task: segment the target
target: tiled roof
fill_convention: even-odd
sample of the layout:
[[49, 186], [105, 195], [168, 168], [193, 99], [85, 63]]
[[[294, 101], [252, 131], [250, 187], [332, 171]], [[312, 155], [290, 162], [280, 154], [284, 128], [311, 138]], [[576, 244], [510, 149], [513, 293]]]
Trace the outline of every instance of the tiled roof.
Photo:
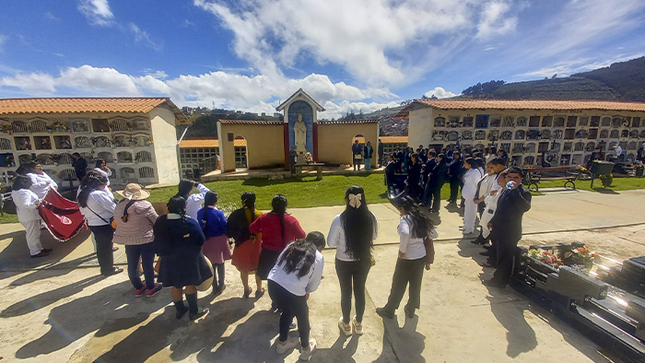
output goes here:
[[427, 106], [442, 110], [490, 109], [501, 110], [551, 110], [555, 111], [572, 109], [579, 110], [623, 111], [645, 111], [645, 103], [633, 102], [607, 101], [563, 100], [539, 100], [535, 99], [525, 100], [505, 100], [483, 99], [417, 99], [398, 113], [395, 118], [407, 118], [410, 110], [420, 106]]
[[[205, 138], [201, 139], [185, 139], [180, 142], [180, 148], [215, 148], [219, 147], [219, 142], [217, 138]], [[234, 147], [243, 147], [247, 146], [246, 139], [234, 139]]]
[[407, 145], [408, 140], [408, 136], [380, 136], [379, 138], [380, 138], [382, 143], [406, 143]]
[[377, 119], [363, 119], [361, 120], [340, 120], [332, 121], [322, 120], [318, 121], [318, 124], [323, 125], [332, 125], [353, 124], [372, 124], [377, 123], [380, 121]]
[[186, 117], [172, 101], [168, 98], [159, 97], [121, 98], [92, 98], [76, 97], [72, 98], [58, 97], [50, 98], [26, 98], [0, 99], [0, 115], [14, 115], [66, 113], [86, 113], [90, 112], [111, 113], [147, 113], [159, 106], [165, 103], [172, 111], [175, 115], [178, 121], [187, 121]]
[[221, 119], [217, 122], [224, 124], [249, 125], [258, 125], [262, 126], [271, 125], [281, 125], [284, 123], [281, 121], [275, 121], [253, 120], [230, 120]]

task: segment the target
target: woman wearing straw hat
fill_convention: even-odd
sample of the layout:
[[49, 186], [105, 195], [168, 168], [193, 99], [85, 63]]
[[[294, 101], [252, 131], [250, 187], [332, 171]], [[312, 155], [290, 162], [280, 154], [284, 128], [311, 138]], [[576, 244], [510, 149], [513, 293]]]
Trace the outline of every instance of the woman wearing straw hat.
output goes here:
[[[141, 188], [139, 184], [131, 183], [126, 185], [125, 189], [115, 192], [124, 198], [116, 206], [114, 214], [117, 225], [113, 239], [114, 243], [125, 245], [128, 267], [128, 276], [135, 289], [135, 297], [141, 297], [145, 293], [147, 297], [153, 297], [162, 289], [162, 285], [154, 283], [154, 261], [155, 253], [153, 241], [154, 237], [153, 228], [158, 216], [151, 203], [145, 200], [150, 196], [149, 192]], [[141, 260], [145, 278], [145, 286], [141, 281], [138, 270], [139, 259]]]

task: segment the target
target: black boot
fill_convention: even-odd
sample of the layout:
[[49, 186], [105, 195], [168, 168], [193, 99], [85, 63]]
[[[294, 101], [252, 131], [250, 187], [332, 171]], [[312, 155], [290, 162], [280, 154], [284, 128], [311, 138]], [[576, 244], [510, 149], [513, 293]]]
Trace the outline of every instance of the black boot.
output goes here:
[[199, 308], [197, 305], [197, 294], [196, 292], [192, 294], [186, 294], [186, 299], [188, 303], [189, 307], [189, 318], [190, 320], [194, 320], [206, 314], [209, 310], [208, 308]]
[[175, 306], [176, 310], [176, 317], [177, 319], [181, 319], [186, 312], [188, 312], [188, 308], [184, 305], [183, 300], [179, 300], [181, 301], [175, 301], [173, 302]]

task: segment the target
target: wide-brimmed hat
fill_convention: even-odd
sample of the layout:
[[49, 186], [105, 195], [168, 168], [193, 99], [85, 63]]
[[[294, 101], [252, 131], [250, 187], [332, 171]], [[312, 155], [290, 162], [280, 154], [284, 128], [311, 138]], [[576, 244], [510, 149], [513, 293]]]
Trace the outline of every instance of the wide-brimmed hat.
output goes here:
[[123, 197], [127, 199], [136, 200], [143, 200], [149, 197], [150, 193], [146, 190], [142, 188], [139, 184], [135, 183], [128, 183], [123, 191], [116, 191], [116, 193]]

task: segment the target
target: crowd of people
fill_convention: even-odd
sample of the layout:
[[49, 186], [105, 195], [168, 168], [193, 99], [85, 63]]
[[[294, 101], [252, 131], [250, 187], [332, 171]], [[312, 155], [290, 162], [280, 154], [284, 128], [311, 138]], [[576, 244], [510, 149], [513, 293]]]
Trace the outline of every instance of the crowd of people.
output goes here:
[[[355, 185], [345, 191], [345, 209], [332, 220], [327, 239], [319, 231], [305, 232], [296, 218], [287, 212], [287, 197], [278, 193], [271, 200], [272, 211], [264, 213], [256, 209], [256, 195], [249, 191], [241, 194], [241, 206], [227, 217], [217, 206], [219, 195], [204, 185], [190, 180], [181, 180], [176, 194], [167, 203], [168, 214], [159, 215], [147, 199], [151, 194], [135, 182], [116, 192], [122, 199], [117, 202], [109, 186], [109, 170], [103, 161], [98, 161], [95, 169], [85, 172], [77, 192], [77, 200], [94, 240], [101, 274], [109, 276], [122, 272], [113, 262], [114, 243], [125, 246], [128, 276], [136, 297], [154, 297], [164, 288], [170, 288], [177, 320], [187, 314], [191, 321], [208, 313], [208, 308], [198, 307], [197, 291], [212, 283], [212, 294], [219, 295], [225, 290], [226, 259], [239, 270], [244, 299], [250, 298], [253, 290], [249, 284], [249, 275], [255, 275], [255, 299], [265, 295], [264, 280], [272, 302], [271, 311], [281, 313], [276, 351], [281, 354], [299, 345], [302, 359], [308, 360], [316, 349], [316, 340], [309, 337], [309, 295], [318, 288], [323, 277], [324, 256], [320, 253], [326, 244], [335, 248], [335, 270], [341, 290], [339, 328], [343, 335], [364, 334], [363, 319], [365, 311], [365, 286], [371, 268], [375, 263], [372, 253], [378, 230], [378, 218], [369, 210], [363, 188]], [[375, 310], [382, 318], [393, 319], [408, 286], [409, 298], [404, 308], [405, 316], [411, 319], [420, 305], [420, 292], [423, 273], [434, 261], [433, 239], [439, 236], [429, 217], [440, 210], [440, 189], [446, 181], [450, 183], [450, 204], [457, 204], [460, 188], [464, 216], [463, 233], [485, 248], [488, 261], [483, 266], [496, 268], [493, 278], [483, 283], [492, 287], [504, 287], [509, 281], [514, 250], [521, 237], [522, 215], [530, 209], [531, 194], [522, 184], [524, 171], [515, 167], [507, 168], [505, 155], [492, 149], [481, 152], [463, 153], [458, 147], [437, 151], [420, 147], [415, 153], [411, 148], [388, 156], [386, 183], [392, 184], [396, 175], [405, 175], [403, 192], [390, 199], [401, 215], [397, 230], [400, 237], [398, 255], [387, 303]], [[24, 174], [16, 178], [12, 195], [17, 207], [19, 219], [25, 228], [31, 257], [41, 257], [51, 252], [40, 244], [40, 219], [36, 208], [49, 188], [57, 188], [56, 183], [43, 172], [40, 163], [25, 165]], [[295, 328], [295, 316], [300, 339], [289, 338], [289, 330]], [[355, 315], [350, 317], [353, 296]], [[476, 221], [479, 216], [480, 231], [476, 231]]]

